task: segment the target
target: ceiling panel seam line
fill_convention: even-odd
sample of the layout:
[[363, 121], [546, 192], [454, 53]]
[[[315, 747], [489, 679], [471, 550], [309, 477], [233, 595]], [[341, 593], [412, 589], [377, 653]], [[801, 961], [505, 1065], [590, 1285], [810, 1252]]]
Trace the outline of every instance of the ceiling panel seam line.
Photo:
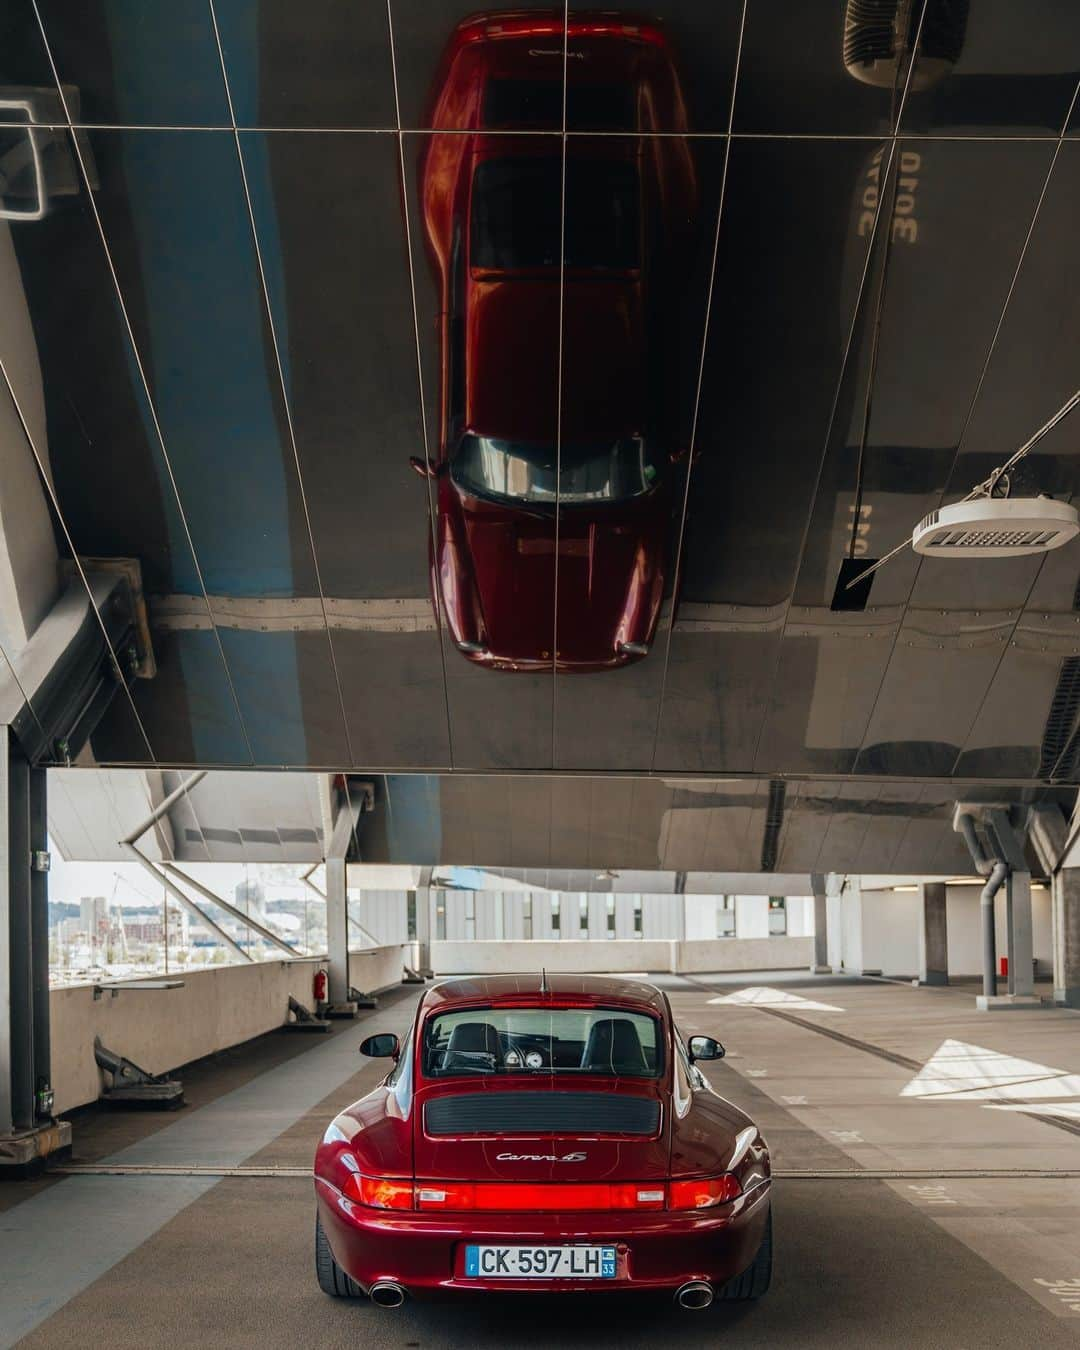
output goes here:
[[306, 530], [334, 682], [337, 691], [346, 751], [350, 766], [356, 765], [345, 702], [333, 640], [328, 621], [324, 589], [309, 508], [276, 325], [267, 282], [261, 245], [251, 196], [242, 144], [236, 122], [230, 83], [213, 0], [207, 0], [217, 48], [222, 78], [237, 157], [265, 315], [269, 330]]
[[[959, 464], [961, 448], [986, 378], [997, 342], [1004, 325], [1008, 309], [1022, 270], [1029, 246], [1032, 240], [1058, 157], [1080, 90], [1080, 81], [1078, 81], [1053, 151], [1011, 279], [960, 431], [951, 465], [944, 479], [946, 489], [938, 496], [939, 506], [948, 494], [948, 487]], [[903, 628], [902, 619], [892, 640], [887, 660], [883, 667], [870, 712], [864, 727], [863, 738], [870, 728]], [[905, 605], [909, 604], [915, 593], [922, 566], [922, 559], [918, 557]], [[854, 771], [865, 745], [860, 743], [852, 767]], [[961, 746], [953, 765], [954, 772], [963, 750]], [[968, 735], [976, 723], [972, 722]]]
[[136, 339], [123, 292], [86, 167], [79, 136], [73, 130], [68, 102], [46, 31], [37, 0], [31, 0], [44, 47], [67, 123], [67, 129], [79, 168], [81, 184], [87, 195], [87, 202], [95, 222], [130, 348], [140, 379], [155, 433], [175, 499], [185, 538], [191, 553], [192, 563], [214, 631], [216, 642], [233, 702], [238, 722], [250, 759], [254, 764], [254, 753], [220, 635], [214, 622], [205, 581], [166, 446], [150, 384]]
[[[419, 413], [428, 475], [425, 481], [430, 546], [434, 558], [437, 544], [435, 481], [431, 476], [432, 464], [425, 391], [411, 224], [399, 92], [391, 0], [386, 0], [387, 29], [394, 98], [398, 168], [414, 339]], [[441, 581], [431, 586], [435, 609], [447, 739], [447, 753], [451, 772], [455, 767], [454, 743], [445, 647], [448, 626], [445, 622]]]
[[[786, 604], [768, 687], [773, 688], [779, 670], [794, 594], [805, 559], [821, 484], [863, 303], [863, 299], [875, 254], [875, 248], [884, 211], [885, 192], [879, 192], [867, 244], [866, 253], [844, 346], [819, 460], [792, 579], [792, 592]], [[921, 0], [918, 22], [900, 100], [888, 140], [888, 154], [880, 181], [888, 183], [896, 159], [901, 127], [914, 72], [918, 63], [927, 4], [931, 0]], [[751, 763], [756, 765], [768, 719], [767, 709], [759, 726]]]
[[84, 588], [92, 611], [103, 636], [111, 665], [119, 686], [124, 692], [152, 763], [157, 767], [158, 763], [149, 738], [112, 646], [106, 626], [94, 597], [86, 572], [63, 514], [54, 488], [30, 429], [28, 422], [4, 362], [0, 358], [0, 371], [47, 495], [56, 514]]
[[557, 716], [559, 613], [561, 453], [565, 302], [566, 165], [567, 161], [567, 99], [569, 0], [563, 0], [563, 15], [560, 168], [560, 229], [558, 331], [556, 384], [555, 489], [553, 574], [553, 611], [551, 644], [550, 759], [553, 769], [557, 763]]
[[683, 550], [690, 489], [693, 472], [701, 394], [709, 334], [731, 147], [731, 139], [748, 4], [749, 0], [742, 0], [739, 29], [727, 120], [727, 135], [724, 146], [715, 225], [697, 374], [692, 412], [685, 481], [673, 570], [670, 611], [668, 617], [663, 666], [655, 720], [650, 772], [655, 772], [665, 700], [673, 631], [678, 603]]
[[[464, 127], [447, 129], [418, 126], [398, 127], [335, 125], [318, 126], [264, 125], [237, 122], [236, 129], [243, 133], [267, 134], [409, 136], [465, 136], [474, 134]], [[74, 121], [70, 123], [33, 120], [34, 129], [136, 132], [230, 133], [234, 128], [229, 124], [151, 123]], [[1043, 143], [1053, 146], [1060, 137], [1066, 140], [1080, 139], [1080, 132], [1048, 130], [1042, 133], [998, 135], [905, 130], [902, 139], [924, 142], [1011, 143]], [[738, 141], [808, 141], [881, 142], [881, 134], [862, 132], [789, 132], [732, 130], [730, 139]], [[567, 129], [568, 138], [661, 139], [719, 140], [729, 139], [727, 131], [664, 132], [660, 131], [621, 131], [598, 129]], [[488, 128], [483, 133], [489, 138], [555, 137], [561, 134], [554, 130]]]

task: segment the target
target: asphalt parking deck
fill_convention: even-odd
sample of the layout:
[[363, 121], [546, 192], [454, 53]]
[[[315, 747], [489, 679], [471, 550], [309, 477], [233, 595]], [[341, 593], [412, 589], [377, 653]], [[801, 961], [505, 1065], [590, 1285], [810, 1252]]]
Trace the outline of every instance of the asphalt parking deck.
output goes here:
[[[126, 1116], [84, 1110], [76, 1121], [77, 1162], [149, 1171], [68, 1175], [0, 1191], [0, 1344], [48, 1347], [88, 1342], [115, 1345], [435, 1347], [730, 1345], [763, 1346], [1079, 1346], [1080, 1261], [1080, 1017], [1064, 1011], [978, 1015], [968, 991], [911, 989], [879, 983], [778, 977], [663, 979], [684, 1031], [716, 1034], [728, 1046], [728, 1059], [707, 1068], [714, 1085], [755, 1117], [771, 1142], [775, 1167], [776, 1270], [773, 1288], [761, 1303], [682, 1314], [666, 1302], [602, 1296], [413, 1305], [395, 1311], [325, 1299], [314, 1283], [311, 1254], [313, 1204], [309, 1179], [289, 1172], [309, 1165], [316, 1140], [337, 1110], [378, 1082], [381, 1067], [355, 1058], [358, 1042], [373, 1029], [401, 1030], [414, 1007], [411, 990], [325, 1039], [273, 1035], [187, 1071], [188, 1108], [172, 1116]], [[291, 1169], [280, 1175], [220, 1175], [238, 1169]]]

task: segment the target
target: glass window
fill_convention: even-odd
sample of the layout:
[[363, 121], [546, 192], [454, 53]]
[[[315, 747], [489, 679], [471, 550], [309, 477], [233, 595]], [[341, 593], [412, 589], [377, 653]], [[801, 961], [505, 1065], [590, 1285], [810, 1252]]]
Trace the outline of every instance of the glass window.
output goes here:
[[572, 504], [627, 500], [648, 493], [658, 481], [659, 473], [646, 439], [639, 436], [622, 437], [608, 444], [584, 447], [562, 444], [557, 457], [554, 444], [511, 441], [468, 433], [461, 438], [451, 460], [451, 476], [462, 489], [480, 496], [526, 502]]
[[[563, 234], [562, 189], [563, 164], [561, 154], [484, 160], [477, 167], [473, 180], [471, 210], [470, 265], [477, 270], [505, 272], [559, 267], [559, 245]], [[564, 245], [564, 268], [627, 272], [637, 268], [640, 249], [639, 192], [637, 165], [625, 159], [582, 160], [566, 159], [566, 215]]]
[[553, 934], [559, 935], [561, 923], [561, 914], [560, 910], [561, 902], [561, 897], [557, 894], [551, 896], [551, 930]]
[[658, 1078], [664, 1064], [659, 1022], [652, 1015], [610, 1008], [553, 1009], [543, 1005], [532, 1007], [495, 1008], [488, 1005], [430, 1015], [423, 1032], [424, 1075], [431, 1077], [502, 1073], [584, 1073], [647, 1078]]
[[641, 896], [634, 896], [634, 938], [643, 938], [643, 901]]
[[437, 940], [445, 940], [447, 933], [446, 909], [445, 892], [440, 891], [437, 893], [436, 912], [436, 930], [435, 935]]
[[417, 935], [417, 897], [415, 891], [409, 891], [407, 898], [407, 939], [411, 941], [416, 939]]
[[582, 894], [579, 899], [579, 931], [582, 938], [589, 938], [589, 896], [586, 894]]
[[736, 937], [736, 920], [734, 900], [734, 896], [719, 896], [716, 902], [716, 938]]
[[606, 908], [606, 937], [612, 940], [616, 934], [615, 895], [608, 895], [605, 900]]
[[532, 894], [525, 895], [523, 903], [523, 937], [527, 940], [531, 940], [533, 936], [533, 911]]
[[465, 898], [464, 935], [466, 940], [476, 940], [476, 917], [475, 908], [476, 902], [474, 893], [468, 893]]
[[785, 935], [787, 931], [786, 897], [769, 897], [768, 926], [770, 935]]

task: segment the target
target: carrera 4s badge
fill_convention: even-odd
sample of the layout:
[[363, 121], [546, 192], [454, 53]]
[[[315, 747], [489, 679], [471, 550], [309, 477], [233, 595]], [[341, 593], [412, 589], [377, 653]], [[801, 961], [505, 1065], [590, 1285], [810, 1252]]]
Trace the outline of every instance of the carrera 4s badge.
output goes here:
[[553, 1162], [566, 1162], [571, 1163], [586, 1161], [587, 1155], [583, 1152], [572, 1152], [562, 1155], [520, 1154], [506, 1152], [497, 1154], [497, 1160], [504, 1161]]

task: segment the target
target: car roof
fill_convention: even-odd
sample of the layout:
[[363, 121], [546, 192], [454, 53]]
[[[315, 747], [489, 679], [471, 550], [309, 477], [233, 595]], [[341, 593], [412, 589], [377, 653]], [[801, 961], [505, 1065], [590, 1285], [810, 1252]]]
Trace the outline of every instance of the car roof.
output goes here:
[[450, 1010], [456, 1005], [467, 1006], [488, 1000], [512, 999], [516, 1001], [534, 995], [539, 1006], [545, 997], [540, 985], [543, 978], [547, 993], [554, 998], [579, 998], [583, 1003], [602, 1005], [615, 1004], [665, 1016], [667, 1007], [666, 999], [658, 988], [642, 981], [606, 976], [548, 973], [542, 977], [541, 971], [492, 976], [471, 976], [454, 978], [439, 983], [427, 990], [421, 1002], [421, 1010], [425, 1013]]

